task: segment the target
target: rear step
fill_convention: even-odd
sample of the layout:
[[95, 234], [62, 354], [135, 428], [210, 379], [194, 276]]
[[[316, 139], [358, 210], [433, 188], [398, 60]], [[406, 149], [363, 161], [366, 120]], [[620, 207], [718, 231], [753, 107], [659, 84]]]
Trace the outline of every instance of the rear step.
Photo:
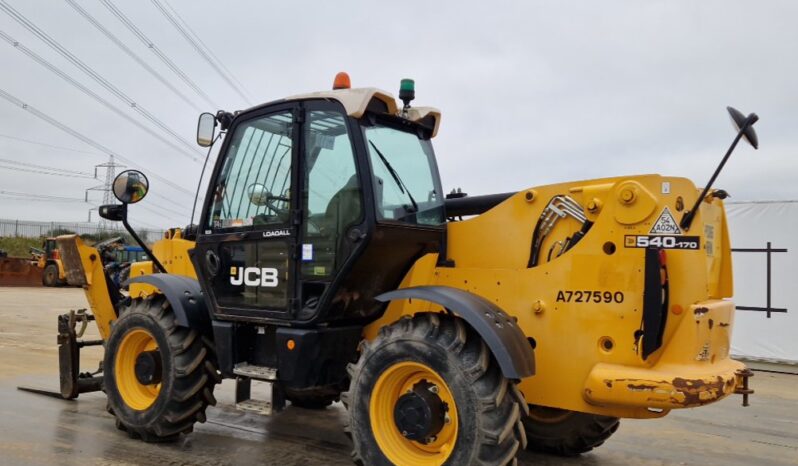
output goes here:
[[[285, 399], [280, 390], [276, 388], [277, 376], [277, 369], [263, 366], [258, 366], [247, 363], [240, 363], [235, 366], [233, 372], [236, 376], [236, 397], [235, 406], [238, 410], [267, 416], [272, 414], [273, 412], [282, 410], [285, 406]], [[253, 380], [259, 382], [263, 382], [267, 383], [269, 388], [267, 390], [271, 392], [268, 400], [253, 399], [251, 395], [252, 385]]]

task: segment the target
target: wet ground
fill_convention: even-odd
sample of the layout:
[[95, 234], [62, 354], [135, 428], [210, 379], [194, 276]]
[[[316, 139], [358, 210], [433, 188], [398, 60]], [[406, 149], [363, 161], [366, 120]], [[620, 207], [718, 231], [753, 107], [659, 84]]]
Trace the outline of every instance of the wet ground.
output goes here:
[[[233, 386], [227, 380], [218, 392], [219, 406], [208, 409], [208, 423], [198, 425], [195, 432], [176, 444], [146, 444], [129, 438], [114, 427], [113, 419], [105, 410], [105, 399], [102, 393], [81, 395], [78, 401], [65, 401], [18, 391], [16, 385], [57, 386], [57, 353], [55, 343], [55, 320], [57, 315], [71, 308], [86, 307], [81, 289], [0, 288], [0, 465], [250, 465], [349, 465], [349, 445], [342, 431], [343, 408], [338, 404], [325, 411], [308, 411], [290, 407], [280, 414], [269, 418], [240, 413], [231, 407]], [[757, 391], [750, 408], [742, 408], [738, 397], [729, 398], [709, 407], [674, 412], [662, 420], [624, 420], [618, 432], [603, 446], [578, 458], [564, 459], [528, 453], [520, 455], [520, 465], [798, 465], [798, 376], [758, 372], [752, 382]], [[94, 369], [101, 354], [98, 347], [86, 352], [83, 370]]]

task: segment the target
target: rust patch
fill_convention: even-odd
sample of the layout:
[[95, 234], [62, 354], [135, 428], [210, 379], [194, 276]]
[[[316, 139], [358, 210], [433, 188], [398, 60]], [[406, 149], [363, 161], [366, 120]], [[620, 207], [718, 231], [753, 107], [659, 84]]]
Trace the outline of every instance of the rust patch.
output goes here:
[[719, 376], [713, 381], [709, 382], [702, 379], [691, 379], [677, 378], [673, 379], [672, 384], [676, 390], [684, 396], [684, 401], [679, 401], [672, 397], [672, 401], [685, 407], [699, 406], [710, 403], [719, 399], [726, 393], [724, 392], [725, 384], [723, 378]]
[[694, 310], [694, 315], [697, 317], [703, 316], [709, 312], [709, 309], [706, 307], [699, 307]]
[[719, 323], [719, 327], [729, 327], [730, 324], [729, 323], [721, 322]]
[[710, 330], [713, 329], [714, 323], [713, 319], [709, 319], [708, 322], [708, 326]]
[[628, 384], [627, 386], [629, 390], [634, 391], [651, 391], [655, 390], [658, 386], [657, 385], [643, 384]]
[[608, 379], [605, 379], [604, 382], [607, 387], [611, 389], [613, 386], [613, 381]]

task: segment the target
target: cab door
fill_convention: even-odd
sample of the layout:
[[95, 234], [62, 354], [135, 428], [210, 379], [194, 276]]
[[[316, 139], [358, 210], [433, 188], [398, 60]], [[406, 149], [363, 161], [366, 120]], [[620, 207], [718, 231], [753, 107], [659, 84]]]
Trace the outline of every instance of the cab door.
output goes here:
[[270, 319], [284, 319], [291, 316], [296, 270], [294, 257], [297, 245], [297, 220], [296, 170], [298, 131], [298, 106], [291, 104], [270, 107], [267, 111], [234, 121], [224, 142], [208, 191], [194, 254], [195, 268], [207, 291], [217, 318]]

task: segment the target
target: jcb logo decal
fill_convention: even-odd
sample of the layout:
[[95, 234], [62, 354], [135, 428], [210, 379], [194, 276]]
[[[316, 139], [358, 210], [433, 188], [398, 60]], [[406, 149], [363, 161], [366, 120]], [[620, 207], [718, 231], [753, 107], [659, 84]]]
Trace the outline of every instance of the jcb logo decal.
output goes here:
[[230, 284], [237, 286], [244, 285], [248, 286], [271, 287], [278, 287], [278, 270], [274, 268], [240, 267], [231, 267], [230, 272]]

